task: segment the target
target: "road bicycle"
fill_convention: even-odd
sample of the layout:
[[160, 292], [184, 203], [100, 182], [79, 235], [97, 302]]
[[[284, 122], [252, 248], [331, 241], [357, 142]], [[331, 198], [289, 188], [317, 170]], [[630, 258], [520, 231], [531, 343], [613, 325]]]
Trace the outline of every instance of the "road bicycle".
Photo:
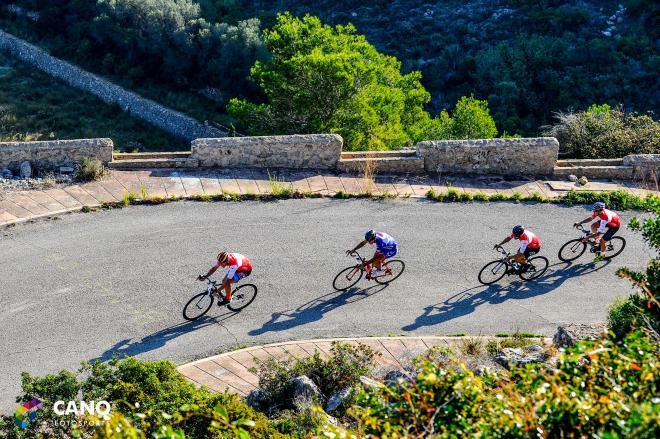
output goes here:
[[522, 267], [516, 262], [509, 259], [512, 255], [504, 250], [501, 247], [496, 250], [503, 255], [500, 259], [487, 263], [480, 271], [478, 277], [479, 281], [486, 286], [496, 282], [506, 275], [517, 275], [522, 279], [526, 281], [533, 280], [538, 278], [545, 273], [549, 265], [548, 259], [543, 256], [533, 256], [527, 259], [527, 266]]
[[333, 281], [333, 287], [337, 290], [341, 291], [346, 290], [354, 286], [361, 279], [365, 272], [367, 280], [373, 280], [380, 284], [388, 284], [399, 277], [405, 269], [405, 263], [399, 259], [387, 260], [381, 266], [382, 272], [374, 276], [371, 276], [372, 264], [365, 264], [366, 260], [360, 256], [358, 252], [354, 252], [355, 257], [357, 264], [340, 271]]
[[[585, 235], [584, 237], [573, 239], [565, 243], [560, 249], [558, 255], [559, 259], [564, 262], [569, 262], [574, 260], [581, 256], [589, 244], [591, 253], [595, 253], [600, 250], [600, 243], [595, 241], [592, 239], [585, 239], [587, 235], [591, 234], [591, 230], [585, 229], [582, 225], [578, 225], [576, 228]], [[611, 259], [620, 254], [623, 250], [625, 248], [626, 242], [624, 238], [619, 236], [613, 236], [606, 244], [606, 252], [613, 252], [606, 255], [602, 255], [602, 259]]]
[[[219, 289], [218, 282], [207, 279], [207, 286], [206, 291], [196, 295], [188, 301], [183, 310], [183, 317], [187, 320], [192, 321], [201, 317], [207, 313], [213, 305], [215, 298], [213, 293]], [[252, 284], [243, 284], [236, 287], [232, 292], [232, 299], [226, 308], [236, 312], [240, 311], [252, 303], [256, 297], [257, 293], [257, 287]], [[219, 291], [220, 294], [224, 294], [224, 291]]]

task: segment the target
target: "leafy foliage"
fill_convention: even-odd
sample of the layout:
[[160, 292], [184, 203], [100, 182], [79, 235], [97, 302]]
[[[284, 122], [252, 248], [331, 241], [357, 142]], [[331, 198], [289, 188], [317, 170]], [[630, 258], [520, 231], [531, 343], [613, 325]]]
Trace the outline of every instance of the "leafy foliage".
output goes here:
[[420, 83], [421, 76], [418, 71], [402, 75], [400, 63], [394, 58], [380, 53], [349, 25], [332, 27], [322, 24], [318, 18], [309, 16], [300, 19], [287, 14], [279, 15], [274, 27], [264, 32], [265, 43], [272, 56], [268, 63], [257, 62], [251, 72], [251, 77], [260, 87], [268, 102], [259, 104], [237, 99], [231, 100], [227, 110], [254, 134], [278, 134], [332, 132], [340, 133], [345, 140], [347, 149], [393, 149], [431, 138], [436, 139], [478, 137], [493, 137], [498, 133], [488, 111], [487, 103], [471, 98], [461, 98], [454, 111], [454, 120], [445, 111], [435, 120], [423, 109], [431, 97]]
[[430, 119], [422, 107], [431, 98], [419, 82], [419, 73], [401, 75], [399, 62], [394, 58], [381, 54], [350, 26], [333, 28], [322, 24], [318, 18], [309, 16], [299, 19], [287, 14], [278, 16], [277, 24], [270, 30], [264, 32], [265, 43], [272, 56], [268, 63], [257, 62], [251, 72], [252, 79], [259, 84], [267, 99], [267, 104], [255, 104], [245, 101], [233, 100], [228, 107], [229, 112], [241, 120], [254, 132], [273, 133], [290, 133], [337, 132], [342, 135], [350, 149], [384, 149], [409, 144], [414, 141], [414, 134], [425, 129], [420, 124]]
[[360, 376], [369, 374], [375, 365], [375, 353], [370, 347], [361, 344], [356, 346], [336, 342], [332, 345], [330, 357], [323, 359], [317, 350], [313, 356], [297, 360], [278, 360], [271, 358], [259, 364], [256, 372], [259, 377], [259, 386], [265, 393], [270, 405], [280, 410], [294, 409], [293, 392], [291, 380], [302, 375], [309, 377], [316, 384], [323, 395], [328, 398], [340, 390], [354, 386], [358, 383]]
[[423, 73], [422, 83], [432, 96], [429, 106], [433, 113], [452, 107], [461, 97], [473, 94], [488, 101], [499, 130], [531, 136], [537, 135], [539, 126], [550, 124], [554, 112], [586, 108], [591, 102], [622, 103], [630, 110], [660, 112], [660, 85], [656, 79], [658, 67], [658, 3], [650, 0], [615, 0], [571, 2], [564, 0], [531, 1], [509, 0], [494, 2], [479, 0], [464, 2], [456, 0], [443, 1], [407, 0], [356, 2], [345, 0], [281, 0], [277, 2], [258, 0], [206, 1], [221, 6], [211, 12], [218, 19], [234, 19], [258, 16], [267, 28], [271, 26], [277, 13], [288, 11], [297, 16], [311, 14], [332, 25], [352, 23], [379, 51], [398, 57], [405, 72], [419, 70]]
[[237, 395], [212, 393], [204, 389], [197, 389], [177, 372], [175, 365], [168, 361], [140, 361], [133, 358], [120, 360], [114, 359], [108, 363], [83, 364], [77, 375], [67, 371], [38, 378], [22, 373], [23, 394], [16, 399], [22, 403], [37, 397], [45, 403], [39, 411], [38, 422], [31, 423], [25, 431], [19, 431], [11, 417], [3, 418], [0, 424], [0, 436], [12, 437], [31, 437], [41, 435], [63, 437], [72, 434], [72, 427], [64, 421], [75, 421], [74, 415], [59, 416], [52, 411], [53, 403], [59, 400], [105, 400], [111, 403], [113, 417], [109, 423], [102, 422], [98, 426], [91, 422], [78, 428], [83, 435], [95, 433], [102, 437], [115, 437], [116, 427], [125, 432], [120, 437], [184, 437], [202, 438], [222, 436], [237, 437], [241, 430], [249, 431], [252, 437], [277, 437], [277, 433], [264, 416], [251, 410]]
[[[554, 370], [523, 368], [514, 370], [510, 379], [488, 371], [480, 377], [461, 365], [451, 366], [425, 361], [415, 381], [403, 390], [387, 387], [365, 390], [359, 395], [354, 413], [363, 436], [400, 438], [407, 437], [526, 437], [538, 435], [542, 437], [627, 437], [653, 438], [660, 434], [658, 405], [650, 399], [660, 391], [660, 379], [657, 371], [660, 354], [656, 340], [636, 331], [620, 342], [609, 339], [581, 342], [561, 355]], [[329, 427], [329, 432], [338, 432], [337, 428]]]
[[[617, 337], [621, 337], [636, 328], [647, 328], [655, 333], [660, 338], [660, 290], [660, 257], [657, 256], [650, 260], [645, 273], [632, 271], [626, 268], [620, 269], [617, 274], [622, 277], [628, 279], [639, 291], [622, 300], [615, 302], [609, 310], [608, 319], [609, 328]], [[636, 219], [632, 220], [629, 225], [632, 230], [641, 231], [644, 239], [651, 248], [657, 252], [660, 248], [660, 209], [655, 209], [656, 216], [645, 220], [641, 223]]]
[[252, 87], [247, 81], [248, 70], [255, 60], [267, 58], [259, 33], [259, 19], [247, 19], [232, 25], [225, 23], [209, 22], [202, 16], [199, 4], [191, 0], [108, 0], [88, 1], [84, 0], [43, 2], [36, 0], [24, 0], [16, 3], [39, 12], [38, 22], [29, 26], [30, 31], [42, 38], [47, 38], [51, 50], [56, 54], [88, 64], [90, 59], [94, 60], [95, 70], [128, 77], [135, 82], [156, 80], [176, 85], [213, 86], [227, 92], [249, 93]]
[[648, 115], [639, 115], [632, 113], [627, 113], [620, 108], [613, 109], [606, 105], [592, 105], [587, 111], [574, 113], [558, 113], [556, 124], [545, 128], [544, 135], [556, 137], [560, 143], [562, 151], [575, 158], [616, 158], [631, 154], [660, 154], [660, 121], [655, 121]]
[[[208, 85], [222, 89], [222, 103], [230, 96], [246, 97], [260, 103], [264, 98], [246, 77], [255, 60], [267, 60], [256, 19], [266, 27], [277, 25], [277, 14], [288, 11], [295, 16], [311, 14], [332, 25], [353, 23], [357, 33], [363, 34], [378, 51], [399, 58], [402, 72], [421, 71], [420, 83], [432, 94], [425, 108], [433, 114], [441, 114], [443, 109], [451, 108], [465, 95], [487, 100], [500, 132], [537, 136], [540, 126], [550, 124], [554, 113], [585, 109], [592, 101], [620, 105], [642, 114], [660, 111], [660, 85], [656, 79], [660, 57], [658, 53], [658, 2], [647, 0], [588, 0], [576, 3], [563, 0], [537, 1], [509, 0], [490, 2], [482, 0], [429, 2], [425, 0], [376, 1], [357, 3], [345, 0], [282, 0], [278, 1], [252, 0], [115, 0], [51, 0], [13, 0], [15, 4], [40, 12], [38, 23], [0, 10], [5, 28], [44, 45], [57, 55], [78, 62], [95, 71], [111, 75], [132, 87], [156, 87], [165, 83], [167, 91], [151, 95], [160, 102], [171, 93], [181, 93]], [[393, 142], [401, 132], [390, 128], [377, 135]], [[202, 119], [221, 119], [219, 107]], [[195, 113], [195, 106], [179, 105], [185, 112]], [[394, 105], [398, 97], [388, 97]], [[396, 120], [385, 119], [394, 127]]]

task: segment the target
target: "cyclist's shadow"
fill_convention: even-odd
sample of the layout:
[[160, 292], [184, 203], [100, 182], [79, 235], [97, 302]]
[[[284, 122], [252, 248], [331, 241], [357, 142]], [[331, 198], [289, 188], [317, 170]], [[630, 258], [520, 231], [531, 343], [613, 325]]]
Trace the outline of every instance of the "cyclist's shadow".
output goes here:
[[160, 348], [166, 345], [169, 341], [181, 336], [199, 329], [219, 323], [237, 314], [233, 312], [228, 312], [215, 317], [205, 316], [193, 321], [180, 323], [158, 331], [148, 335], [139, 340], [125, 339], [119, 341], [99, 356], [90, 360], [90, 362], [101, 361], [107, 361], [111, 359], [115, 356], [121, 358], [129, 356], [133, 356]]
[[272, 313], [271, 319], [260, 328], [249, 331], [247, 335], [255, 336], [270, 332], [284, 331], [322, 319], [324, 314], [342, 306], [365, 299], [384, 290], [388, 285], [382, 285], [376, 284], [362, 289], [354, 287], [341, 292], [335, 291], [316, 298], [292, 310], [288, 310]]
[[530, 281], [515, 280], [507, 284], [505, 278], [498, 284], [471, 287], [456, 294], [442, 302], [424, 307], [424, 313], [416, 318], [414, 323], [402, 327], [402, 330], [411, 331], [422, 327], [440, 324], [472, 313], [479, 306], [486, 303], [497, 304], [510, 300], [521, 300], [548, 293], [558, 288], [567, 280], [574, 277], [588, 274], [599, 270], [610, 264], [612, 260], [606, 260], [601, 263], [574, 264], [570, 263], [557, 263], [550, 266], [545, 274], [536, 280]]

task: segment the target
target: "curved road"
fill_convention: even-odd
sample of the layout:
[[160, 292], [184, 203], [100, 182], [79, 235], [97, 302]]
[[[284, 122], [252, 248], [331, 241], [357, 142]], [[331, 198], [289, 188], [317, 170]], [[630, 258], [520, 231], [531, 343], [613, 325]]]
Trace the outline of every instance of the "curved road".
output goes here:
[[[556, 252], [562, 243], [575, 235], [570, 225], [589, 214], [584, 208], [502, 203], [480, 204], [439, 204], [416, 200], [373, 201], [320, 199], [273, 202], [211, 203], [178, 202], [165, 205], [73, 215], [0, 230], [0, 412], [13, 412], [22, 369], [37, 375], [77, 367], [82, 360], [108, 359], [115, 353], [148, 359], [169, 358], [178, 363], [216, 353], [237, 344], [251, 344], [320, 337], [407, 334], [496, 333], [520, 330], [551, 335], [559, 322], [603, 322], [607, 307], [615, 297], [629, 293], [629, 283], [614, 276], [617, 268], [624, 265], [641, 270], [651, 255], [639, 236], [621, 229], [629, 244], [624, 253], [611, 263], [592, 264], [586, 255], [572, 265], [557, 263]], [[240, 315], [215, 308], [201, 321], [187, 322], [180, 317], [183, 304], [203, 286], [193, 278], [208, 269], [219, 249], [230, 249], [250, 256], [255, 268], [250, 280], [259, 286], [259, 297]], [[362, 280], [355, 291], [335, 292], [330, 285], [336, 273], [353, 261], [343, 254], [371, 227], [387, 231], [400, 241], [400, 257], [408, 263], [405, 274], [389, 287], [374, 286]], [[530, 284], [506, 278], [491, 287], [480, 286], [476, 278], [480, 268], [497, 254], [490, 248], [507, 234], [515, 223], [523, 223], [539, 234], [552, 267], [544, 277]]]

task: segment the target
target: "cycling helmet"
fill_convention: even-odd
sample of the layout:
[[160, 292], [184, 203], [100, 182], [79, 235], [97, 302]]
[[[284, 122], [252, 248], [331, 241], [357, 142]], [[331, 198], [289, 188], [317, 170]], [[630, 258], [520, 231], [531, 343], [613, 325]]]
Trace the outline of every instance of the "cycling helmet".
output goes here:
[[593, 204], [592, 210], [595, 211], [601, 210], [605, 208], [605, 203], [601, 202], [597, 202]]
[[365, 234], [365, 239], [366, 241], [370, 241], [374, 239], [376, 235], [376, 233], [373, 229], [368, 231]]
[[512, 231], [513, 235], [517, 237], [523, 234], [525, 230], [524, 230], [523, 226], [519, 225], [516, 225], [513, 229]]
[[227, 252], [222, 252], [218, 254], [217, 259], [218, 261], [222, 263], [226, 263], [228, 261], [229, 255]]

